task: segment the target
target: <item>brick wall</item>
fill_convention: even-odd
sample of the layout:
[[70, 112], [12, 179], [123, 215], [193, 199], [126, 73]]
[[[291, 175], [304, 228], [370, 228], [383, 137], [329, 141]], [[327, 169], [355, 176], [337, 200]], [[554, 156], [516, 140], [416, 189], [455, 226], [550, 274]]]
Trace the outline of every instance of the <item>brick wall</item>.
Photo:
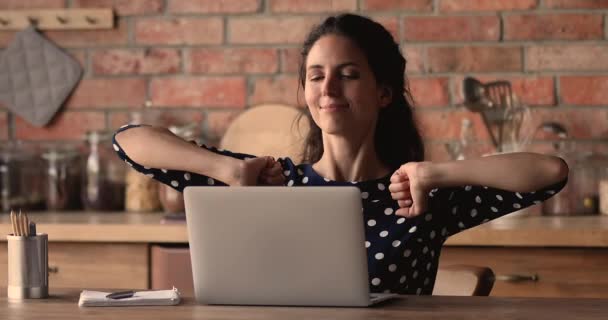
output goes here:
[[[432, 159], [447, 158], [442, 143], [458, 137], [462, 117], [471, 117], [482, 150], [488, 137], [479, 118], [458, 106], [462, 102], [461, 81], [470, 74], [482, 80], [505, 79], [512, 81], [516, 93], [534, 109], [535, 119], [562, 121], [581, 145], [605, 151], [608, 138], [608, 1], [597, 0], [270, 0], [3, 0], [0, 9], [83, 7], [113, 7], [118, 17], [116, 29], [104, 31], [49, 31], [44, 33], [79, 60], [85, 69], [84, 78], [51, 125], [45, 128], [35, 128], [0, 107], [0, 140], [21, 139], [31, 141], [78, 140], [86, 130], [93, 128], [116, 128], [125, 122], [130, 111], [141, 109], [147, 103], [150, 109], [178, 119], [200, 121], [206, 125], [211, 136], [220, 136], [236, 113], [252, 105], [268, 102], [298, 104], [296, 71], [298, 59], [298, 47], [310, 27], [328, 14], [345, 11], [354, 11], [373, 17], [386, 26], [401, 43], [409, 61], [407, 71], [417, 104], [416, 113]], [[5, 47], [11, 40], [13, 32], [0, 32], [0, 47]], [[541, 148], [549, 143], [540, 135], [535, 146]]]

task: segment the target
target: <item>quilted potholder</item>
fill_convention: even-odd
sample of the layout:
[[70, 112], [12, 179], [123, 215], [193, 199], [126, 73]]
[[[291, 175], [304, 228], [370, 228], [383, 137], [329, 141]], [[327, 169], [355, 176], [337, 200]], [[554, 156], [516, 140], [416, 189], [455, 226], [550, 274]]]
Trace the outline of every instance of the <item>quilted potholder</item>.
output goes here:
[[80, 64], [73, 58], [37, 32], [33, 26], [16, 33], [13, 40], [0, 57], [0, 100], [12, 111], [33, 125], [41, 127], [49, 122], [79, 81], [82, 71]]

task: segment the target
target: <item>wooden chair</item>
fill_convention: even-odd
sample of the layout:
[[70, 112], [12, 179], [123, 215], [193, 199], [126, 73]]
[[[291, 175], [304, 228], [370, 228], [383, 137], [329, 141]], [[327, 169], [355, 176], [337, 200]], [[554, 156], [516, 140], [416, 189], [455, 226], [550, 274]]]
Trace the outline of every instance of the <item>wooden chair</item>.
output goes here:
[[295, 162], [299, 162], [302, 157], [302, 148], [308, 129], [308, 119], [305, 117], [298, 121], [298, 116], [302, 113], [301, 109], [287, 105], [275, 104], [266, 104], [252, 107], [239, 114], [230, 124], [220, 142], [220, 148], [236, 152], [260, 156], [289, 157]]
[[494, 273], [490, 268], [477, 266], [463, 265], [451, 265], [449, 266], [441, 266], [438, 271], [433, 292], [433, 295], [468, 296], [488, 296], [492, 290], [495, 279]]

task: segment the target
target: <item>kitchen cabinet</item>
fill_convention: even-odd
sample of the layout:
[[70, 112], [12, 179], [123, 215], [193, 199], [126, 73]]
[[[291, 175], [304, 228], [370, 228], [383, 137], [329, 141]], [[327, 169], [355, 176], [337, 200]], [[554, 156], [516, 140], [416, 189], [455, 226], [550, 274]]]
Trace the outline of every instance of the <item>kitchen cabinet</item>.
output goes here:
[[491, 295], [496, 296], [525, 297], [567, 297], [608, 298], [608, 277], [606, 273], [608, 262], [608, 248], [549, 248], [527, 247], [480, 247], [448, 246], [442, 250], [440, 258], [440, 265], [467, 264], [488, 266], [495, 272], [496, 280]]
[[[148, 288], [149, 269], [148, 260], [148, 244], [116, 243], [78, 243], [62, 242], [58, 243], [50, 242], [48, 249], [49, 255], [48, 259], [49, 269], [49, 287], [93, 289], [98, 288], [126, 289], [135, 288]], [[0, 274], [5, 275], [0, 278], [0, 287], [6, 287], [8, 270], [7, 242], [0, 242]]]
[[[584, 217], [505, 217], [460, 233], [448, 239], [441, 253], [440, 265], [467, 264], [491, 267], [498, 277], [491, 295], [502, 296], [535, 297], [608, 297], [608, 278], [604, 274], [608, 261], [608, 216], [588, 216]], [[37, 223], [38, 231], [49, 234], [49, 287], [86, 289], [121, 288], [170, 288], [174, 285], [186, 293], [192, 292], [190, 262], [187, 231], [184, 223], [168, 222], [163, 225], [162, 214], [106, 213], [71, 213], [30, 213], [30, 218]], [[0, 243], [0, 274], [7, 275], [6, 238], [1, 238]], [[0, 220], [0, 232], [10, 234], [10, 222], [7, 215], [1, 215]], [[0, 286], [6, 285], [7, 276], [0, 276]]]

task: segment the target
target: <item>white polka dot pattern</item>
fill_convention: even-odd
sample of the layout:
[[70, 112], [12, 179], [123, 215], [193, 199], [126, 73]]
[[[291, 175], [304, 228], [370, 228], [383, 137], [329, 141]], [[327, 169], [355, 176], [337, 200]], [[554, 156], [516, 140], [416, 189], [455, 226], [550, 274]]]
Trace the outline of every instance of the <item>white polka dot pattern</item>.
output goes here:
[[[333, 181], [318, 175], [309, 164], [296, 165], [290, 158], [279, 158], [286, 186], [292, 187], [309, 186], [347, 186], [360, 188], [362, 211], [362, 223], [365, 227], [365, 246], [368, 256], [369, 283], [371, 292], [394, 292], [404, 294], [432, 294], [441, 247], [446, 237], [531, 205], [540, 203], [563, 188], [564, 181], [530, 193], [510, 192], [485, 186], [468, 185], [459, 187], [435, 188], [428, 193], [428, 211], [419, 216], [406, 218], [395, 214], [399, 206], [391, 197], [389, 189], [390, 183], [390, 175], [383, 178], [367, 181]], [[169, 185], [180, 191], [187, 186], [202, 185], [227, 185], [219, 180], [190, 172], [144, 167], [131, 160], [114, 138], [113, 148], [121, 159], [143, 174]], [[221, 155], [242, 159], [251, 158], [251, 155], [239, 154], [202, 145], [200, 147]], [[129, 130], [133, 125], [120, 128], [119, 131]]]

